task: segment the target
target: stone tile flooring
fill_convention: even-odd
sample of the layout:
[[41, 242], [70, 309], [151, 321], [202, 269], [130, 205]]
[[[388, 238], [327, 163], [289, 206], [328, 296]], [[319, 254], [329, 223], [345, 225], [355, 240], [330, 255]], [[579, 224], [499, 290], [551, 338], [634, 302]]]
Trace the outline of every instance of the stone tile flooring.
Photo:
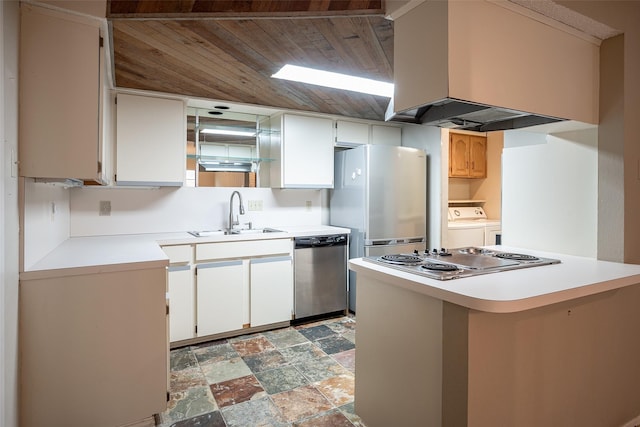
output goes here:
[[365, 427], [354, 411], [355, 335], [356, 319], [350, 315], [311, 323], [180, 348], [171, 351], [171, 397], [167, 411], [159, 415], [159, 425], [163, 427], [234, 427], [238, 426]]

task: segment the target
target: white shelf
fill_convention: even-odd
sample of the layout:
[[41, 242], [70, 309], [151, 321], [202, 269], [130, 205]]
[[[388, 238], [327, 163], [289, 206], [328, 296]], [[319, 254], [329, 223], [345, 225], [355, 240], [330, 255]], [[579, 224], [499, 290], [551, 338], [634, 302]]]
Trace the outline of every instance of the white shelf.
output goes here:
[[449, 206], [453, 205], [466, 204], [472, 204], [474, 205], [479, 204], [483, 204], [487, 201], [485, 200], [474, 200], [468, 199], [470, 200], [449, 200], [448, 202]]

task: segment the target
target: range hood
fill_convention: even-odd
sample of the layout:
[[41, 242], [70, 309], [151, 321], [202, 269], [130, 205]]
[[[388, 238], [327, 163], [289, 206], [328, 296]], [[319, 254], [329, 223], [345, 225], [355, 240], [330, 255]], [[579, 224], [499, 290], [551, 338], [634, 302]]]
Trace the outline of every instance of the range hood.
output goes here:
[[448, 0], [416, 2], [416, 6], [394, 20], [394, 96], [386, 109], [385, 120], [407, 122], [448, 128], [483, 132], [524, 128], [569, 120], [594, 124], [598, 124], [598, 69], [599, 47], [571, 30], [540, 20], [509, 2], [489, 0], [465, 1]]
[[429, 125], [446, 128], [468, 130], [482, 132], [515, 129], [556, 122], [564, 121], [564, 119], [550, 117], [528, 113], [511, 109], [491, 106], [478, 103], [447, 98], [436, 102], [394, 114], [393, 98], [389, 103], [385, 116], [385, 121], [395, 121]]

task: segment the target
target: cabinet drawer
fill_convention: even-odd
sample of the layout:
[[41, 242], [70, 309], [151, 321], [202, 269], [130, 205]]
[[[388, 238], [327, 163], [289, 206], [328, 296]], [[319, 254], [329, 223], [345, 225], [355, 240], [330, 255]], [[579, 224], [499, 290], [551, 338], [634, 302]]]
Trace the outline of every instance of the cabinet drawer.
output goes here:
[[187, 263], [192, 263], [193, 254], [193, 250], [191, 245], [177, 245], [173, 246], [162, 246], [163, 250], [170, 260], [170, 264]]
[[292, 251], [292, 239], [271, 239], [273, 240], [246, 241], [214, 243], [200, 244], [196, 245], [196, 257], [197, 261], [234, 258], [242, 258], [278, 254], [290, 254]]

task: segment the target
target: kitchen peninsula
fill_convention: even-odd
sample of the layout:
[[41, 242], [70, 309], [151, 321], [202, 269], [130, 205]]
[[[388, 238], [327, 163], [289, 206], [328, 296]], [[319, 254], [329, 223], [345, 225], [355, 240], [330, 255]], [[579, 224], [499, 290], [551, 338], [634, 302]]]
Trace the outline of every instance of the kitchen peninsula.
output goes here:
[[350, 260], [349, 267], [357, 274], [359, 287], [356, 313], [358, 317], [355, 399], [355, 411], [369, 427], [394, 425], [413, 426], [601, 426], [623, 427], [640, 415], [640, 395], [636, 392], [640, 379], [640, 335], [637, 330], [640, 323], [640, 265], [623, 264], [552, 253], [506, 248], [511, 251], [558, 259], [561, 263], [445, 281], [436, 280], [359, 259]]

